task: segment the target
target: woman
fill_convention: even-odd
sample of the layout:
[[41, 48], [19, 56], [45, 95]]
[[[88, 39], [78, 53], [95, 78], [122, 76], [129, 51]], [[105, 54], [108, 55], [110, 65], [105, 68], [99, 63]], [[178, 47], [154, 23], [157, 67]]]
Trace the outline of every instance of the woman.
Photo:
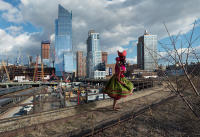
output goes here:
[[104, 93], [108, 94], [110, 97], [114, 99], [113, 104], [113, 110], [116, 110], [120, 108], [116, 106], [117, 100], [118, 100], [122, 97], [125, 97], [131, 94], [132, 94], [133, 86], [133, 85], [130, 81], [125, 78], [124, 74], [126, 70], [125, 64], [126, 62], [126, 51], [120, 52], [118, 50], [118, 56], [120, 56], [116, 58], [115, 73], [108, 82], [105, 88]]

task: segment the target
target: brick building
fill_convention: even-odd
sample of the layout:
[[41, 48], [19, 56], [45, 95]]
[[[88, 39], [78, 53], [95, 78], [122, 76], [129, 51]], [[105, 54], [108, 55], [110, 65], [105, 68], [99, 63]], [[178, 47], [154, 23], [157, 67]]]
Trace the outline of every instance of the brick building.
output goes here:
[[102, 52], [102, 63], [103, 61], [106, 65], [107, 64], [107, 60], [108, 54], [107, 52]]
[[41, 57], [42, 61], [44, 59], [49, 59], [50, 57], [50, 41], [42, 41], [41, 44]]
[[86, 57], [83, 56], [83, 51], [77, 51], [77, 55], [76, 60], [77, 58], [77, 77], [82, 78], [80, 77], [85, 77], [86, 75]]

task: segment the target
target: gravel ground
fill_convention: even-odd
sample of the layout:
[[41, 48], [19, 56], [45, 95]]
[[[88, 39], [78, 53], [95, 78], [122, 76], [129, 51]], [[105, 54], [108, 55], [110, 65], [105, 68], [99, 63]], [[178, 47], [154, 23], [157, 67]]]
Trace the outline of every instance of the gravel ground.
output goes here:
[[[176, 98], [169, 101], [164, 104], [157, 107], [153, 109], [150, 109], [143, 114], [138, 116], [131, 120], [124, 123], [122, 123], [118, 125], [113, 128], [108, 129], [101, 133], [94, 136], [105, 137], [158, 137], [200, 137], [200, 119], [197, 119], [194, 115], [188, 108], [182, 101], [179, 97], [176, 97]], [[195, 105], [196, 103], [196, 107], [200, 108], [200, 99], [193, 97], [189, 97], [193, 99], [193, 104]]]
[[[167, 102], [152, 109], [150, 108], [144, 113], [136, 117], [131, 120], [124, 123], [119, 124], [113, 128], [107, 129], [100, 133], [93, 136], [106, 137], [167, 137], [200, 137], [200, 120], [195, 117], [188, 108], [182, 101], [179, 97], [173, 99], [168, 101]], [[122, 116], [126, 112], [135, 112], [142, 108], [142, 107], [147, 106], [153, 102], [157, 101], [165, 96], [166, 97], [170, 95], [169, 92], [162, 91], [151, 95], [118, 104], [123, 108], [119, 111], [114, 111], [109, 107], [99, 109], [83, 114], [78, 115], [81, 110], [77, 110], [77, 116], [62, 119], [46, 124], [24, 129], [14, 135], [16, 136], [25, 137], [67, 137], [77, 132], [77, 133], [88, 128], [92, 128], [96, 126], [99, 122], [108, 121], [114, 117]], [[200, 109], [200, 99], [188, 95], [188, 97], [193, 103], [196, 107], [194, 108]]]

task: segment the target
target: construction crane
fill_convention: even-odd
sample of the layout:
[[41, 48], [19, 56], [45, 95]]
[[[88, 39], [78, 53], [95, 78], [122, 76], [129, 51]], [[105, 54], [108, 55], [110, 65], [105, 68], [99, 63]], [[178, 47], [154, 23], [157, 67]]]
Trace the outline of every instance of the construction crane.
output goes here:
[[2, 61], [2, 64], [5, 70], [8, 80], [9, 81], [10, 81], [10, 77], [8, 72], [4, 61]]
[[54, 77], [57, 81], [58, 83], [59, 81], [59, 80], [57, 76], [55, 74], [54, 70], [52, 70], [52, 74], [49, 79], [49, 80]]
[[44, 81], [44, 66], [42, 62], [41, 64], [41, 68], [42, 78], [43, 83]]
[[35, 82], [37, 80], [37, 76], [38, 66], [38, 57], [37, 55], [36, 62], [34, 72], [33, 81]]

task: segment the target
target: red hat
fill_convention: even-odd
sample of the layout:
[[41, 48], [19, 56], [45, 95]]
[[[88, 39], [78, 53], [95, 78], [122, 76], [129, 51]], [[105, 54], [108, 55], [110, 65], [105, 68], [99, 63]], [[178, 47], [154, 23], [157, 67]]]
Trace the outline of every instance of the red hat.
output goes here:
[[116, 57], [116, 61], [120, 61], [120, 58], [118, 57]]
[[118, 56], [124, 56], [124, 58], [127, 54], [126, 50], [122, 51], [124, 52], [119, 52], [118, 50]]

